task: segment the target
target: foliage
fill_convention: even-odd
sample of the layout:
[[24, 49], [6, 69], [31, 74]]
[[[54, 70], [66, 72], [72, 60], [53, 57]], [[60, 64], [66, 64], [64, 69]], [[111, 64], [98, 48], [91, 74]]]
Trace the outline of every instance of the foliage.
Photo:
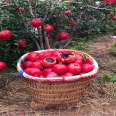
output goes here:
[[116, 43], [114, 43], [114, 45], [109, 49], [109, 53], [114, 56], [116, 56]]
[[88, 42], [89, 42], [87, 38], [84, 38], [78, 37], [78, 40], [76, 41], [72, 41], [71, 43], [74, 49], [81, 50], [85, 50], [88, 46]]
[[116, 82], [116, 74], [104, 74], [103, 79], [104, 81], [109, 82]]
[[[66, 47], [71, 44], [75, 46], [73, 47], [77, 49], [82, 49], [86, 48], [87, 45], [84, 39], [88, 36], [111, 31], [116, 30], [116, 21], [112, 20], [112, 16], [116, 15], [116, 4], [112, 4], [112, 5], [107, 4], [102, 1], [96, 2], [96, 0], [75, 0], [71, 1], [65, 0], [66, 1], [56, 0], [5, 0], [1, 0], [0, 5], [0, 30], [8, 29], [12, 31], [13, 33], [13, 37], [9, 40], [0, 42], [0, 60], [4, 60], [12, 64], [16, 63], [16, 60], [24, 53], [38, 49], [44, 49], [49, 48], [48, 44], [53, 48], [57, 48], [61, 47], [62, 48]], [[32, 19], [37, 17], [41, 18], [44, 24], [50, 24], [54, 25], [55, 29], [52, 33], [46, 33], [43, 31], [43, 27], [37, 29], [37, 28], [32, 27], [31, 22]], [[67, 41], [63, 41], [59, 40], [57, 34], [62, 31], [67, 31], [70, 35], [70, 39]], [[18, 43], [19, 39], [25, 39], [27, 42], [27, 47], [24, 49], [20, 49]], [[71, 11], [72, 15], [68, 16], [64, 16], [64, 12], [68, 10], [69, 10]], [[49, 39], [49, 43], [45, 42], [47, 41], [49, 36], [53, 39]], [[43, 42], [44, 46], [42, 48], [42, 44]], [[42, 38], [42, 42], [41, 40], [40, 38]]]

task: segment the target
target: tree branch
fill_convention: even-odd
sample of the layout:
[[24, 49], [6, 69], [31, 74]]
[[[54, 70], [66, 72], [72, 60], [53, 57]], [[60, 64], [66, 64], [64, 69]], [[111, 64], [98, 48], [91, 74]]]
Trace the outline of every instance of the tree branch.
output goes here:
[[35, 17], [33, 12], [31, 2], [28, 0], [27, 0], [29, 4], [29, 10], [32, 16]]

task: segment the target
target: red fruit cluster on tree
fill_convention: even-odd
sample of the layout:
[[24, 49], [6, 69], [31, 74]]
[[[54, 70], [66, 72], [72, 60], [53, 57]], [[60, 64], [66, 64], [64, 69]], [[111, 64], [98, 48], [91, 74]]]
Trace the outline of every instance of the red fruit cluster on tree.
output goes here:
[[13, 35], [11, 31], [9, 30], [4, 30], [0, 32], [0, 40], [2, 40], [0, 41], [7, 40], [11, 39], [12, 35]]
[[116, 0], [104, 0], [104, 2], [108, 4], [112, 4], [116, 3]]
[[72, 11], [70, 10], [66, 10], [64, 13], [65, 16], [72, 16]]
[[41, 19], [39, 18], [34, 18], [34, 20], [33, 18], [31, 23], [33, 27], [38, 28], [41, 26], [43, 25], [41, 24], [43, 24]]
[[21, 39], [18, 41], [18, 45], [20, 49], [25, 49], [27, 46], [27, 41], [25, 39]]
[[116, 21], [116, 15], [114, 15], [113, 17], [112, 15], [112, 20]]
[[3, 61], [0, 61], [0, 71], [2, 71], [6, 69], [7, 67], [7, 63]]
[[53, 77], [62, 77], [78, 75], [85, 73], [87, 73], [93, 70], [94, 68], [93, 59], [88, 56], [87, 55], [85, 60], [85, 54], [80, 53], [68, 50], [47, 50], [49, 51], [44, 51], [39, 53], [37, 52], [33, 52], [28, 54], [24, 60], [21, 65], [23, 70], [29, 75], [34, 76], [39, 78], [40, 77], [46, 78]]
[[63, 31], [58, 34], [58, 38], [61, 40], [68, 40], [69, 38], [69, 33], [64, 31]]
[[55, 31], [54, 30], [54, 26], [50, 24], [46, 24], [44, 27], [44, 31], [48, 33]]
[[[44, 24], [40, 18], [35, 18], [33, 19], [32, 19], [31, 23], [33, 27], [38, 28], [42, 26], [43, 24], [43, 28], [41, 28], [45, 31], [43, 32], [49, 33], [53, 32], [55, 29], [54, 30], [54, 25], [52, 24], [45, 24], [44, 26]], [[68, 40], [69, 38], [69, 33], [65, 31], [62, 31], [58, 33], [58, 38], [61, 40]], [[67, 10], [67, 12], [66, 10], [64, 14], [67, 16], [71, 16], [72, 14], [73, 13], [69, 10]], [[72, 20], [71, 20], [67, 23], [70, 23], [68, 24], [72, 26], [76, 25], [76, 21]], [[48, 39], [51, 39], [50, 35], [48, 33]]]

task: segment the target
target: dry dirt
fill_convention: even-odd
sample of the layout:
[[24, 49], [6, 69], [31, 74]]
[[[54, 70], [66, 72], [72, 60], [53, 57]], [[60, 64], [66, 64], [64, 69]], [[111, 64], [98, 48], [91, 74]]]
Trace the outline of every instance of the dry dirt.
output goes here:
[[[6, 74], [6, 76], [1, 75], [0, 78], [0, 116], [116, 116], [116, 94], [114, 91], [116, 88], [116, 84], [110, 83], [103, 83], [101, 80], [103, 74], [108, 72], [111, 73], [112, 73], [112, 68], [111, 66], [112, 62], [116, 61], [116, 58], [109, 54], [108, 50], [109, 50], [114, 42], [116, 42], [116, 40], [113, 39], [109, 36], [104, 36], [92, 42], [90, 42], [90, 44], [87, 50], [87, 52], [95, 57], [99, 64], [100, 68], [100, 70], [96, 80], [91, 84], [91, 89], [86, 96], [84, 96], [82, 101], [76, 106], [72, 107], [69, 106], [69, 108], [64, 110], [59, 109], [55, 110], [56, 109], [47, 110], [43, 110], [33, 111], [30, 107], [30, 97], [28, 93], [28, 91], [22, 80], [12, 74]], [[112, 67], [115, 68], [116, 68], [116, 67]]]

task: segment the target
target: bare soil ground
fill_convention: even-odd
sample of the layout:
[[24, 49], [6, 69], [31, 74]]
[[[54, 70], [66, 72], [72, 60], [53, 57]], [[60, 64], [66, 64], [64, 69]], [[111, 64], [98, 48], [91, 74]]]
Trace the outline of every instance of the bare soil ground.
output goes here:
[[89, 91], [86, 92], [88, 93], [85, 97], [84, 95], [82, 101], [75, 106], [73, 107], [71, 106], [70, 105], [68, 109], [61, 110], [61, 109], [54, 110], [56, 109], [46, 110], [41, 110], [35, 111], [30, 108], [30, 102], [31, 100], [26, 87], [23, 81], [17, 77], [13, 74], [1, 75], [0, 78], [0, 116], [116, 116], [116, 93], [115, 91], [116, 87], [116, 83], [114, 83], [114, 84], [110, 82], [108, 83], [104, 83], [102, 82], [102, 78], [103, 74], [108, 73], [112, 73], [112, 69], [116, 68], [112, 66], [113, 62], [115, 62], [116, 61], [116, 57], [110, 55], [108, 51], [116, 40], [113, 39], [109, 36], [104, 36], [94, 41], [90, 42], [87, 52], [95, 57], [99, 64], [100, 68], [100, 70], [96, 80], [91, 84], [91, 87]]

